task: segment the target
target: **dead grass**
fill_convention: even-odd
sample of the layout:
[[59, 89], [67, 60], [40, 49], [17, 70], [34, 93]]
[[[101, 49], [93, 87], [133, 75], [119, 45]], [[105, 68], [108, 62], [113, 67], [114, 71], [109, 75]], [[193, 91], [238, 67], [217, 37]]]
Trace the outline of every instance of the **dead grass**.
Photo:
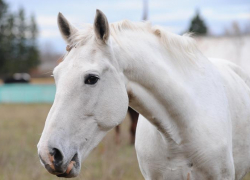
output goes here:
[[[58, 179], [58, 178], [48, 173], [41, 165], [38, 158], [36, 146], [43, 128], [46, 116], [50, 108], [50, 105], [41, 104], [23, 105], [5, 105], [1, 104], [0, 107], [0, 180], [49, 180]], [[121, 137], [122, 141], [120, 145], [116, 145], [114, 139], [114, 131], [110, 132], [99, 145], [90, 155], [82, 165], [82, 170], [80, 176], [75, 179], [98, 180], [142, 180], [143, 178], [139, 169], [134, 147], [129, 145], [129, 140], [128, 127], [129, 121], [124, 121], [122, 128], [122, 135]]]
[[[46, 116], [50, 108], [50, 105], [43, 104], [21, 105], [5, 105], [1, 104], [0, 107], [0, 180], [54, 180], [58, 178], [48, 173], [41, 165], [38, 158], [36, 145], [40, 137], [44, 124]], [[82, 170], [80, 176], [75, 179], [96, 180], [144, 180], [139, 169], [134, 147], [129, 145], [129, 138], [128, 129], [129, 121], [125, 120], [121, 130], [122, 133], [121, 137], [122, 141], [120, 145], [116, 145], [114, 139], [114, 131], [110, 132], [99, 145], [90, 155], [82, 165]], [[250, 173], [243, 179], [246, 180], [250, 180]]]
[[31, 78], [31, 83], [34, 84], [54, 84], [55, 82], [54, 83], [54, 78], [53, 77], [49, 77], [47, 78]]

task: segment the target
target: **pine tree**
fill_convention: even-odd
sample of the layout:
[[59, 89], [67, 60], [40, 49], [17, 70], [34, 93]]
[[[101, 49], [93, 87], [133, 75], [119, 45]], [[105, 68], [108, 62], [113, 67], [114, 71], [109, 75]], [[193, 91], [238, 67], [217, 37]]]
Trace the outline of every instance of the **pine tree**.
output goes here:
[[29, 33], [30, 35], [29, 44], [28, 55], [28, 59], [29, 69], [37, 67], [40, 63], [39, 56], [39, 51], [37, 46], [36, 39], [38, 35], [38, 31], [34, 15], [32, 15], [30, 21]]
[[195, 16], [192, 20], [189, 28], [189, 32], [192, 32], [196, 34], [194, 35], [206, 35], [207, 33], [207, 27], [205, 23], [201, 17], [200, 17], [198, 9]]
[[4, 34], [6, 30], [6, 22], [7, 8], [7, 4], [2, 0], [0, 0], [0, 71], [2, 71], [5, 64], [5, 56], [6, 56], [4, 44], [5, 40], [5, 34]]
[[0, 76], [4, 77], [12, 75], [13, 73], [22, 72], [29, 72], [32, 68], [36, 68], [39, 64], [40, 60], [39, 57], [39, 53], [36, 41], [38, 35], [38, 31], [35, 20], [35, 16], [31, 16], [29, 21], [26, 18], [24, 9], [20, 9], [17, 14], [12, 13], [8, 13], [7, 4], [2, 0], [0, 0]]
[[5, 59], [4, 65], [2, 71], [4, 73], [7, 75], [9, 75], [15, 71], [14, 68], [14, 64], [13, 60], [18, 58], [16, 57], [18, 56], [16, 50], [16, 36], [14, 31], [15, 29], [15, 18], [13, 14], [10, 14], [7, 18], [7, 23], [5, 27], [6, 31], [4, 34], [5, 36], [4, 41], [4, 45], [2, 48], [4, 49]]
[[26, 24], [25, 18], [25, 14], [24, 9], [20, 8], [17, 17], [17, 50], [19, 58], [20, 59], [17, 59], [15, 63], [14, 63], [16, 67], [15, 68], [14, 67], [15, 71], [23, 72], [27, 72], [27, 63], [26, 65], [27, 57], [27, 53], [28, 55], [27, 48], [28, 50], [27, 43], [26, 32], [28, 28]]

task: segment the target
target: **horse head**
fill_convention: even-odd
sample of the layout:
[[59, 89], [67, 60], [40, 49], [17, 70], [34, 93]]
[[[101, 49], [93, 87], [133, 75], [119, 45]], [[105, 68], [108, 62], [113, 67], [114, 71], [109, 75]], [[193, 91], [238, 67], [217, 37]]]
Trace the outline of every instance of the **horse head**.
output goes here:
[[[49, 172], [60, 177], [74, 177], [79, 174], [81, 167], [81, 163], [103, 138], [109, 130], [118, 125], [125, 118], [128, 106], [128, 97], [125, 85], [125, 81], [122, 73], [120, 73], [115, 57], [112, 50], [108, 20], [101, 11], [97, 10], [94, 25], [85, 29], [86, 33], [80, 33], [78, 29], [71, 25], [60, 12], [58, 16], [58, 25], [62, 36], [68, 45], [68, 52], [63, 61], [54, 69], [53, 73], [56, 85], [56, 93], [54, 102], [47, 117], [44, 129], [38, 145], [38, 152], [41, 162]], [[84, 34], [84, 37], [80, 35]]]

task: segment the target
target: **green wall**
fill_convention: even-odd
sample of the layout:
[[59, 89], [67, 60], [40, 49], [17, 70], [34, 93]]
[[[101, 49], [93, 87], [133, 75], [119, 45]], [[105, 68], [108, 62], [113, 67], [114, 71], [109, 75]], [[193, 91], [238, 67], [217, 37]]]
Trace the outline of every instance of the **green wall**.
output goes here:
[[40, 85], [32, 84], [3, 84], [5, 85], [0, 85], [0, 103], [52, 103], [54, 100], [56, 88], [55, 85], [51, 84], [43, 84], [45, 85], [39, 84]]

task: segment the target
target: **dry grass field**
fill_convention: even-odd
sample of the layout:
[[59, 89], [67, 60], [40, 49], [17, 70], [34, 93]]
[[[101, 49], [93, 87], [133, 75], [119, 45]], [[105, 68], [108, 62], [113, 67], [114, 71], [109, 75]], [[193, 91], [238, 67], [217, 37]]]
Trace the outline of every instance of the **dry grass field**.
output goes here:
[[[43, 128], [45, 119], [51, 105], [41, 104], [21, 105], [23, 104], [15, 105], [5, 105], [1, 104], [0, 107], [0, 180], [55, 180], [59, 178], [49, 174], [41, 165], [38, 158], [36, 145], [38, 141]], [[75, 179], [92, 180], [144, 180], [139, 169], [134, 147], [129, 145], [129, 132], [128, 134], [129, 121], [125, 120], [122, 125], [121, 136], [122, 141], [120, 145], [116, 145], [114, 139], [114, 131], [109, 132], [102, 142], [99, 145], [90, 155], [82, 165], [82, 170], [80, 176]], [[249, 175], [243, 180], [250, 180], [250, 175]]]
[[45, 78], [31, 78], [31, 82], [29, 83], [34, 84], [54, 84], [55, 82], [53, 77], [49, 77]]
[[[48, 173], [41, 165], [38, 158], [36, 146], [43, 128], [46, 116], [49, 110], [51, 105], [41, 104], [21, 105], [23, 104], [15, 105], [6, 105], [0, 104], [0, 180], [54, 180], [59, 178]], [[114, 131], [112, 130], [94, 150], [82, 165], [82, 170], [80, 176], [75, 179], [92, 180], [142, 180], [143, 178], [140, 172], [134, 148], [133, 146], [129, 145], [129, 121], [125, 120], [121, 127], [121, 141], [120, 145], [116, 145], [114, 139]]]

